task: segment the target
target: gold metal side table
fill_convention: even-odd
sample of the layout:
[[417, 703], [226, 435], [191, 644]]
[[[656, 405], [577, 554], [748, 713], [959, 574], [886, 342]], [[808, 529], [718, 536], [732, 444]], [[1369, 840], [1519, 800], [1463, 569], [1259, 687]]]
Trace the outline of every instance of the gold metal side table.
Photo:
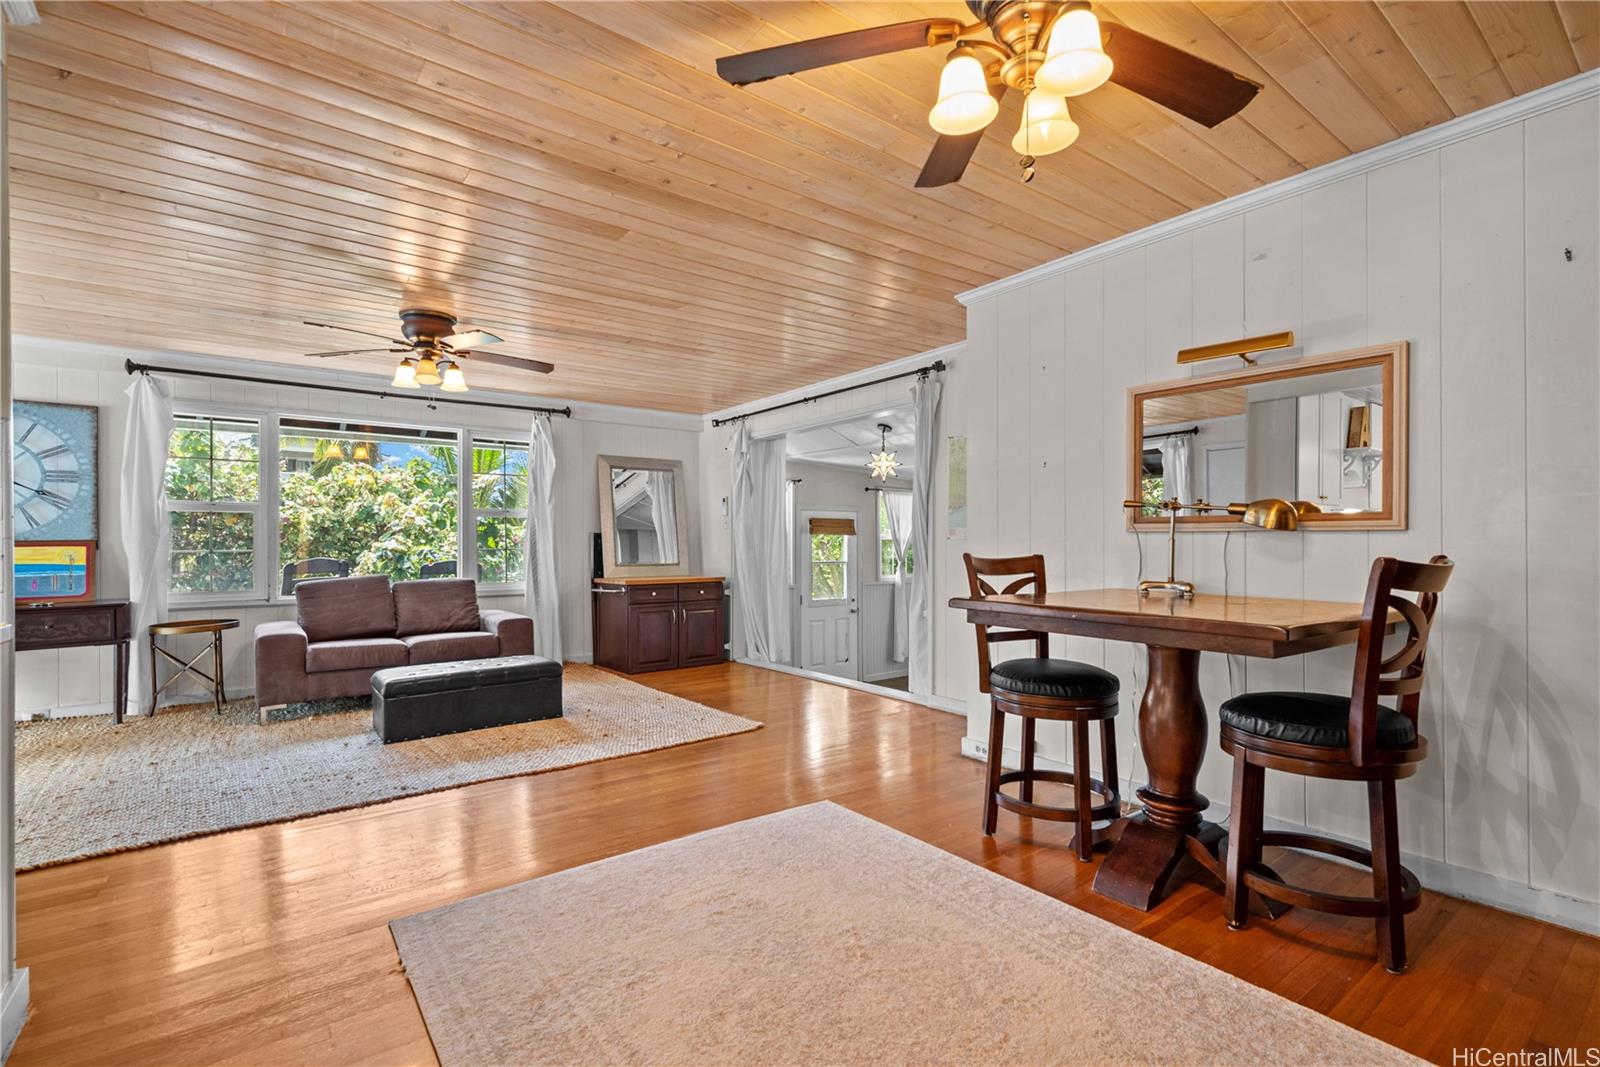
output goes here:
[[[226, 701], [222, 649], [222, 635], [224, 631], [236, 628], [240, 625], [237, 619], [172, 620], [149, 626], [151, 657], [152, 715], [157, 710], [161, 693], [176, 681], [189, 674], [205, 680], [211, 688], [216, 711], [219, 715]], [[210, 634], [209, 644], [186, 661], [158, 644], [156, 638], [194, 634]], [[178, 667], [178, 671], [163, 683], [157, 684], [159, 657]], [[212, 656], [211, 674], [195, 665], [208, 653]]]

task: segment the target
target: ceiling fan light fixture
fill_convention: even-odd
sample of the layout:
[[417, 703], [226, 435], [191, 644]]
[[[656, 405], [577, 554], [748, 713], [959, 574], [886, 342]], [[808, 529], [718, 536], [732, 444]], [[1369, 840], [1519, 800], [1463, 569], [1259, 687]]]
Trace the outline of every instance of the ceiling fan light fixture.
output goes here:
[[1098, 88], [1108, 80], [1113, 70], [1112, 59], [1104, 52], [1098, 18], [1087, 6], [1071, 8], [1059, 16], [1051, 28], [1046, 55], [1035, 76], [1037, 86], [1047, 92], [1063, 96], [1076, 96]]
[[425, 354], [416, 361], [416, 368], [414, 373], [415, 381], [420, 385], [439, 385], [442, 381], [439, 371], [438, 364], [434, 356]]
[[982, 63], [969, 52], [959, 49], [952, 53], [941, 74], [938, 100], [929, 113], [929, 124], [939, 134], [957, 136], [972, 133], [984, 128], [998, 115], [999, 105], [990, 92]]
[[408, 389], [420, 389], [416, 377], [417, 368], [415, 361], [408, 357], [400, 361], [396, 368], [391, 384], [393, 388]]
[[454, 361], [444, 360], [439, 365], [442, 377], [441, 390], [451, 392], [465, 392], [469, 390], [462, 370]]
[[1012, 147], [1019, 155], [1038, 157], [1061, 151], [1072, 145], [1079, 135], [1080, 129], [1070, 117], [1065, 97], [1037, 89], [1028, 94], [1024, 103], [1021, 123], [1012, 140]]

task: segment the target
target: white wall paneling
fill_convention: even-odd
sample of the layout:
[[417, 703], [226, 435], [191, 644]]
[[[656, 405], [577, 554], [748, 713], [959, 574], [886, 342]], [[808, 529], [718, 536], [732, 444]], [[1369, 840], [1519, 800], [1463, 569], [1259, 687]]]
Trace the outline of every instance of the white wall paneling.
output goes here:
[[[1055, 586], [1129, 586], [1139, 575], [1138, 551], [1119, 505], [1126, 486], [1126, 387], [1175, 376], [1175, 349], [1257, 333], [1294, 329], [1299, 344], [1277, 360], [1402, 339], [1410, 343], [1410, 527], [1402, 532], [1180, 532], [1179, 569], [1211, 592], [1358, 601], [1374, 555], [1424, 559], [1443, 550], [1459, 563], [1436, 628], [1422, 716], [1433, 754], [1402, 788], [1403, 847], [1442, 885], [1516, 887], [1503, 903], [1555, 916], [1572, 914], [1572, 900], [1600, 903], [1600, 435], [1600, 330], [1594, 304], [1600, 285], [1600, 107], [1592, 74], [1552, 97], [1427, 134], [1200, 212], [968, 294], [968, 338], [945, 419], [968, 434], [971, 500], [968, 540], [946, 544], [942, 590], [960, 593], [959, 553], [1046, 552]], [[1243, 688], [1349, 691], [1352, 653], [1342, 648], [1283, 661], [1235, 660], [1205, 656], [1201, 684], [1210, 709]], [[1269, 774], [1269, 816], [1348, 837], [1366, 835], [1365, 796], [1357, 789]], [[967, 703], [969, 746], [986, 741], [988, 706], [976, 693], [968, 625], [948, 609], [940, 619], [947, 658], [938, 696]], [[1125, 776], [1143, 780], [1132, 731], [1144, 662], [1127, 644], [1075, 641], [1056, 646], [1118, 672], [1128, 696], [1119, 724]], [[1213, 741], [1199, 788], [1225, 802], [1227, 761]], [[1144, 573], [1165, 568], [1165, 534], [1145, 534]]]
[[[600, 454], [656, 456], [685, 462], [685, 500], [700, 500], [699, 418], [577, 404], [573, 419], [554, 418], [557, 459], [557, 548], [564, 648], [570, 658], [582, 660], [592, 656], [589, 595], [590, 537], [598, 527], [595, 457]], [[159, 358], [150, 354], [18, 338], [15, 345], [16, 397], [27, 400], [96, 404], [100, 410], [101, 534], [97, 565], [97, 593], [109, 597], [127, 595], [126, 565], [116, 524], [121, 510], [118, 479], [129, 379], [122, 366], [123, 359], [198, 366], [200, 361]], [[516, 411], [442, 406], [430, 412], [422, 399], [382, 399], [317, 390], [172, 376], [178, 407], [226, 404], [309, 414], [332, 413], [399, 422], [410, 420], [525, 438], [529, 417]], [[91, 648], [20, 653], [17, 658], [17, 711], [18, 715], [103, 713], [111, 710], [111, 650]], [[172, 610], [174, 618], [223, 615], [240, 618], [241, 627], [224, 635], [225, 672], [231, 697], [253, 691], [252, 631], [260, 622], [294, 617], [292, 604], [244, 604]], [[689, 507], [690, 564], [698, 570], [702, 508]], [[484, 596], [483, 605], [522, 611], [522, 596]], [[378, 385], [372, 378], [347, 378], [352, 387], [371, 389]], [[135, 654], [148, 656], [148, 646], [137, 640]], [[236, 363], [221, 369], [251, 374]]]

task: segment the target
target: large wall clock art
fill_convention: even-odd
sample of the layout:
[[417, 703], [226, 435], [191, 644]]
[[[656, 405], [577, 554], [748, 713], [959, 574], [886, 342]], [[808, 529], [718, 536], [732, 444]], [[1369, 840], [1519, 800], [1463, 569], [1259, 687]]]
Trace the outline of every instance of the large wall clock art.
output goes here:
[[13, 403], [13, 500], [15, 541], [22, 542], [98, 541], [98, 408], [91, 406], [18, 401]]

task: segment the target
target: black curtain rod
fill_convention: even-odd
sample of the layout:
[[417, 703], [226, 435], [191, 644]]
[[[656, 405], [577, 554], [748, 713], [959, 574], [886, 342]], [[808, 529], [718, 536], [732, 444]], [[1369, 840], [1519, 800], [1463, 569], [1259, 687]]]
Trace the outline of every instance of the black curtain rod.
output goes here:
[[844, 387], [782, 403], [722, 419], [713, 419], [712, 426], [717, 427], [746, 419], [758, 415], [816, 401], [836, 395], [912, 376], [925, 377], [931, 373], [942, 372], [946, 369], [946, 365], [941, 359], [926, 366], [887, 376], [870, 381]]
[[877, 492], [894, 491], [909, 492], [912, 490], [902, 487], [873, 487], [869, 486], [864, 489], [865, 492]]
[[1186, 436], [1197, 435], [1200, 431], [1199, 427], [1195, 426], [1185, 430], [1143, 435], [1142, 440], [1151, 440], [1173, 436]]
[[[282, 388], [304, 388], [368, 396], [383, 399], [420, 399], [416, 394], [373, 390], [311, 382], [294, 383], [251, 376], [182, 368], [160, 367], [126, 360], [124, 366], [127, 374], [152, 373], [206, 378], [260, 384]], [[468, 400], [451, 397], [437, 396], [426, 398], [430, 406], [439, 402], [472, 407], [492, 408], [572, 417], [572, 407], [556, 408], [518, 405], [491, 401]]]

